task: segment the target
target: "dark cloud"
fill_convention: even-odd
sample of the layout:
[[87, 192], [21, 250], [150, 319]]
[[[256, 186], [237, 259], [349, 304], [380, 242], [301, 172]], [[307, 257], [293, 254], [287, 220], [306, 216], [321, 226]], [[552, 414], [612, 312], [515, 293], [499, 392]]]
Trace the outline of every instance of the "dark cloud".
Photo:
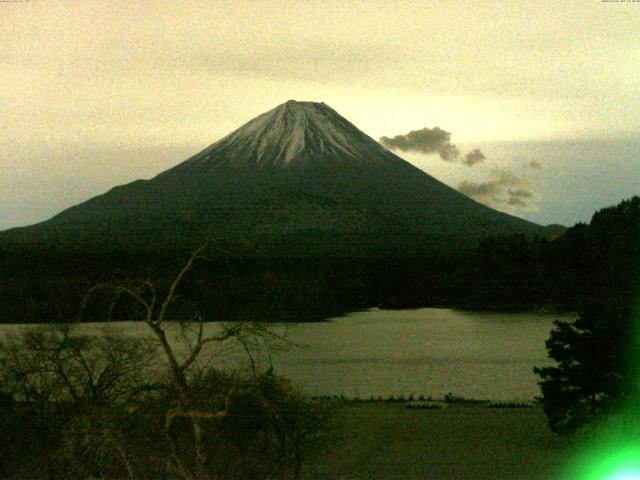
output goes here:
[[407, 134], [403, 135], [398, 135], [392, 138], [384, 136], [380, 138], [380, 143], [388, 148], [403, 151], [411, 151], [426, 154], [438, 154], [444, 161], [454, 161], [460, 156], [460, 152], [455, 145], [451, 144], [451, 133], [444, 130], [438, 127], [432, 129], [424, 127], [424, 129], [411, 131]]
[[531, 209], [535, 208], [534, 202], [536, 197], [529, 179], [517, 176], [510, 172], [503, 170], [498, 170], [494, 172], [494, 177], [485, 182], [480, 182], [462, 181], [457, 188], [460, 192], [474, 199], [479, 202], [494, 208], [504, 208], [504, 206], [523, 209]]
[[492, 180], [481, 183], [472, 182], [464, 180], [458, 185], [458, 190], [462, 193], [473, 198], [489, 196], [503, 193], [504, 187], [498, 182], [500, 181]]
[[540, 170], [543, 168], [543, 164], [539, 161], [535, 160], [531, 160], [528, 164], [528, 165], [531, 169], [535, 169]]
[[509, 189], [508, 192], [511, 197], [529, 198], [533, 198], [533, 194], [531, 191], [520, 189], [515, 190]]
[[486, 157], [480, 149], [476, 148], [470, 152], [465, 155], [464, 158], [463, 163], [468, 166], [472, 166], [476, 164], [485, 161]]
[[444, 145], [439, 149], [438, 153], [441, 158], [446, 161], [455, 161], [460, 155], [460, 150], [454, 145], [449, 143]]
[[403, 135], [398, 135], [391, 138], [384, 136], [379, 139], [380, 143], [386, 147], [391, 149], [410, 152], [416, 152], [424, 154], [438, 154], [442, 160], [452, 162], [461, 160], [464, 165], [471, 166], [482, 162], [487, 158], [480, 149], [476, 148], [462, 156], [461, 152], [455, 145], [451, 143], [451, 133], [444, 130], [439, 127], [435, 127], [432, 129], [425, 127], [424, 129], [411, 131], [407, 134]]
[[525, 202], [525, 201], [518, 197], [510, 197], [506, 203], [507, 205], [519, 208], [526, 209], [530, 206]]

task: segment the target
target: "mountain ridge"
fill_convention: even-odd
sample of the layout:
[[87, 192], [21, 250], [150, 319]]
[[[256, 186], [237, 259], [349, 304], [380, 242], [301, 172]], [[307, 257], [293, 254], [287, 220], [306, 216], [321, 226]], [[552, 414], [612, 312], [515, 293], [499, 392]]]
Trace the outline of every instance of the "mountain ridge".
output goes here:
[[392, 153], [324, 103], [288, 101], [246, 123], [195, 155], [149, 180], [140, 180], [116, 187], [34, 226], [0, 232], [0, 247], [7, 244], [80, 249], [114, 249], [129, 250], [188, 248], [208, 237], [231, 243], [251, 243], [256, 256], [321, 256], [372, 257], [390, 255], [441, 255], [453, 250], [470, 251], [483, 237], [514, 233], [545, 235], [544, 227], [487, 207], [463, 195]]

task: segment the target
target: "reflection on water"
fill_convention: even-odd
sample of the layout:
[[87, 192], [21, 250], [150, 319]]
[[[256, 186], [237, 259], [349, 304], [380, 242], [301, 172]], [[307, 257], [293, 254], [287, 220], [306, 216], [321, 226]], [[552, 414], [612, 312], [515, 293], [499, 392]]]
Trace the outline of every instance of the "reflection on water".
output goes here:
[[[545, 344], [553, 320], [567, 316], [530, 313], [515, 314], [466, 312], [444, 309], [423, 309], [392, 311], [374, 309], [355, 313], [323, 323], [295, 324], [287, 327], [287, 337], [301, 346], [271, 357], [277, 373], [285, 375], [312, 395], [343, 395], [363, 398], [394, 395], [420, 395], [442, 397], [449, 392], [471, 398], [503, 400], [516, 399], [530, 399], [539, 394], [536, 377], [532, 371], [533, 367], [547, 364]], [[207, 357], [213, 364], [230, 366], [238, 357], [232, 348], [208, 350]], [[111, 324], [110, 328], [122, 329], [132, 336], [146, 336], [150, 333], [143, 324], [124, 322]], [[82, 332], [98, 332], [101, 327], [95, 324], [80, 325]], [[3, 324], [2, 329], [9, 334], [26, 327]], [[216, 329], [216, 324], [208, 324], [207, 329]]]

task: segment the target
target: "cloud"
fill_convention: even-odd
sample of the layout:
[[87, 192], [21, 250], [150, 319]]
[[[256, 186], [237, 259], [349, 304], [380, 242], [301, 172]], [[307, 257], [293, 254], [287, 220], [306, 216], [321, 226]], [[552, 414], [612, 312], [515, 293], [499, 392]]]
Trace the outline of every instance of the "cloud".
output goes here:
[[516, 207], [518, 208], [527, 209], [529, 206], [525, 201], [518, 197], [510, 197], [506, 203], [510, 206]]
[[380, 138], [380, 143], [388, 148], [402, 151], [423, 153], [424, 154], [438, 154], [444, 161], [454, 161], [460, 156], [460, 152], [456, 146], [451, 143], [451, 133], [444, 130], [436, 126], [432, 129], [426, 127], [420, 130], [411, 131], [407, 134], [403, 135], [398, 135], [392, 138], [384, 136]]
[[511, 197], [529, 198], [533, 198], [533, 194], [531, 191], [520, 189], [515, 190], [509, 189], [508, 192]]
[[415, 152], [425, 154], [437, 154], [443, 160], [450, 162], [455, 162], [460, 159], [463, 164], [470, 167], [483, 161], [487, 158], [480, 149], [476, 148], [462, 156], [461, 152], [451, 141], [451, 133], [444, 130], [437, 126], [432, 129], [426, 127], [419, 130], [415, 130], [403, 135], [398, 135], [390, 138], [385, 136], [381, 137], [379, 141], [384, 146], [391, 149], [409, 152]]
[[528, 164], [528, 166], [532, 169], [540, 170], [543, 168], [543, 164], [539, 161], [535, 160], [531, 160]]
[[492, 180], [482, 183], [471, 182], [466, 180], [459, 183], [458, 190], [462, 193], [473, 198], [476, 198], [500, 194], [502, 193], [504, 189], [498, 181]]
[[535, 205], [536, 195], [530, 180], [524, 177], [520, 177], [506, 170], [496, 170], [493, 177], [485, 182], [461, 181], [457, 190], [479, 202], [491, 207], [501, 209], [507, 208], [508, 209], [516, 208], [530, 210], [535, 209]]
[[441, 158], [446, 161], [454, 161], [460, 156], [460, 152], [456, 146], [449, 143], [442, 146], [438, 152]]
[[476, 164], [485, 161], [486, 157], [480, 149], [477, 148], [466, 154], [464, 158], [463, 163], [468, 166], [472, 166]]

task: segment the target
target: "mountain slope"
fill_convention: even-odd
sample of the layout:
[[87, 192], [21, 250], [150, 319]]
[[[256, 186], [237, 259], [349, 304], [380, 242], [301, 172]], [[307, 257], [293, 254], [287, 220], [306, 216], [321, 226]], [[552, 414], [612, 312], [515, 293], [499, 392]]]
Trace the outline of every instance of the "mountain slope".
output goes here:
[[0, 248], [36, 247], [96, 251], [186, 249], [207, 238], [246, 246], [249, 256], [317, 256], [360, 257], [440, 255], [469, 251], [483, 237], [510, 233], [545, 234], [543, 227], [486, 207], [452, 189], [388, 151], [325, 104], [290, 101], [259, 116], [196, 155], [150, 180], [139, 180], [119, 187], [66, 210], [47, 221], [33, 226], [0, 232]]

